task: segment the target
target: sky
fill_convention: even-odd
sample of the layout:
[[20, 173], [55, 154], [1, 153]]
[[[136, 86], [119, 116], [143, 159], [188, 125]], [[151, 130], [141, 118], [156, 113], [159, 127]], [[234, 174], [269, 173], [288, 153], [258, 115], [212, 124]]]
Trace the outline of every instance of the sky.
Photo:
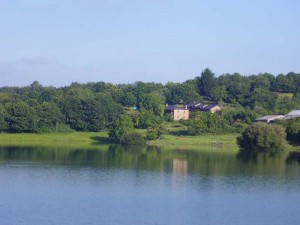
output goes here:
[[300, 72], [300, 0], [294, 0], [140, 0], [0, 0], [0, 86], [26, 86], [36, 81], [45, 86], [64, 86], [76, 82], [82, 83], [103, 81], [117, 84], [132, 83], [137, 81], [150, 82], [182, 82], [200, 75], [205, 68], [209, 68], [217, 75], [237, 72], [243, 75], [249, 75], [267, 72], [277, 75], [281, 73]]

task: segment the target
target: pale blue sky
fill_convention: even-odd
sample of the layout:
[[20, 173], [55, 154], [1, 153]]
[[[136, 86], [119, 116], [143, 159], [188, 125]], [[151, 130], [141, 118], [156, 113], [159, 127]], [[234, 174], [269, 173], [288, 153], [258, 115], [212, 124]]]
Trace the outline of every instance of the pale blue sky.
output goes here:
[[63, 86], [75, 82], [83, 83], [101, 81], [116, 83], [132, 83], [136, 81], [173, 82], [181, 82], [199, 75], [207, 67], [218, 75], [236, 72], [246, 75], [268, 72], [275, 74], [293, 72], [300, 72], [300, 0], [222, 0], [100, 0], [0, 0], [0, 86], [26, 86], [36, 80], [45, 85]]

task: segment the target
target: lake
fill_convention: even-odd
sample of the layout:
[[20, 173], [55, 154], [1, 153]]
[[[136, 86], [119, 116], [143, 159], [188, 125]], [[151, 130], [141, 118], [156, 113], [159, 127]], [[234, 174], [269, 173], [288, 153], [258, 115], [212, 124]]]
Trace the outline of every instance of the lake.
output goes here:
[[18, 148], [12, 147], [0, 147], [0, 225], [54, 225], [58, 224], [71, 225], [81, 224], [88, 225], [100, 224], [107, 225], [161, 225], [174, 224], [178, 225], [209, 224], [221, 225], [226, 224], [265, 224], [298, 224], [300, 217], [299, 213], [300, 191], [300, 158], [298, 153], [291, 154], [244, 156], [216, 148], [207, 150], [183, 150], [165, 151], [156, 147], [140, 148], [123, 148], [119, 146], [107, 146], [107, 150], [58, 149], [35, 147]]

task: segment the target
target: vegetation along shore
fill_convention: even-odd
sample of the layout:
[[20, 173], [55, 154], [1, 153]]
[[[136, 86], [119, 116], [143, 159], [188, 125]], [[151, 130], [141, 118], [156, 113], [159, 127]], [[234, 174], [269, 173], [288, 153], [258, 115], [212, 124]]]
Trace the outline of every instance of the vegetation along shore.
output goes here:
[[[236, 138], [259, 118], [265, 122], [276, 124], [287, 141], [291, 144], [297, 146], [300, 139], [300, 74], [295, 73], [281, 74], [276, 76], [267, 73], [249, 76], [244, 76], [237, 73], [217, 76], [209, 69], [205, 69], [199, 76], [181, 83], [175, 83], [169, 82], [165, 84], [137, 82], [133, 84], [116, 84], [97, 82], [84, 84], [74, 83], [65, 87], [44, 87], [36, 81], [26, 87], [0, 87], [0, 145], [38, 144], [49, 145], [59, 144], [66, 145], [91, 145], [130, 142], [140, 136], [145, 139], [148, 145], [175, 146], [189, 146], [193, 147], [208, 146], [237, 149]], [[256, 132], [264, 131], [268, 133], [272, 129], [261, 127]], [[243, 134], [245, 140], [238, 143], [245, 145], [247, 135]], [[253, 132], [255, 128], [246, 130]], [[264, 144], [272, 146], [274, 143]]]

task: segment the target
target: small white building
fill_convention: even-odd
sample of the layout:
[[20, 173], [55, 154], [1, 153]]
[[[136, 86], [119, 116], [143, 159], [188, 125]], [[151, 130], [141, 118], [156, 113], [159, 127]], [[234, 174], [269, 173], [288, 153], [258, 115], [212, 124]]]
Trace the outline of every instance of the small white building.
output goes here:
[[255, 120], [255, 122], [260, 122], [271, 123], [275, 122], [273, 121], [277, 119], [282, 119], [286, 117], [283, 115], [267, 115], [262, 117], [261, 117]]
[[290, 112], [285, 116], [285, 119], [291, 119], [300, 117], [300, 110], [294, 110]]

